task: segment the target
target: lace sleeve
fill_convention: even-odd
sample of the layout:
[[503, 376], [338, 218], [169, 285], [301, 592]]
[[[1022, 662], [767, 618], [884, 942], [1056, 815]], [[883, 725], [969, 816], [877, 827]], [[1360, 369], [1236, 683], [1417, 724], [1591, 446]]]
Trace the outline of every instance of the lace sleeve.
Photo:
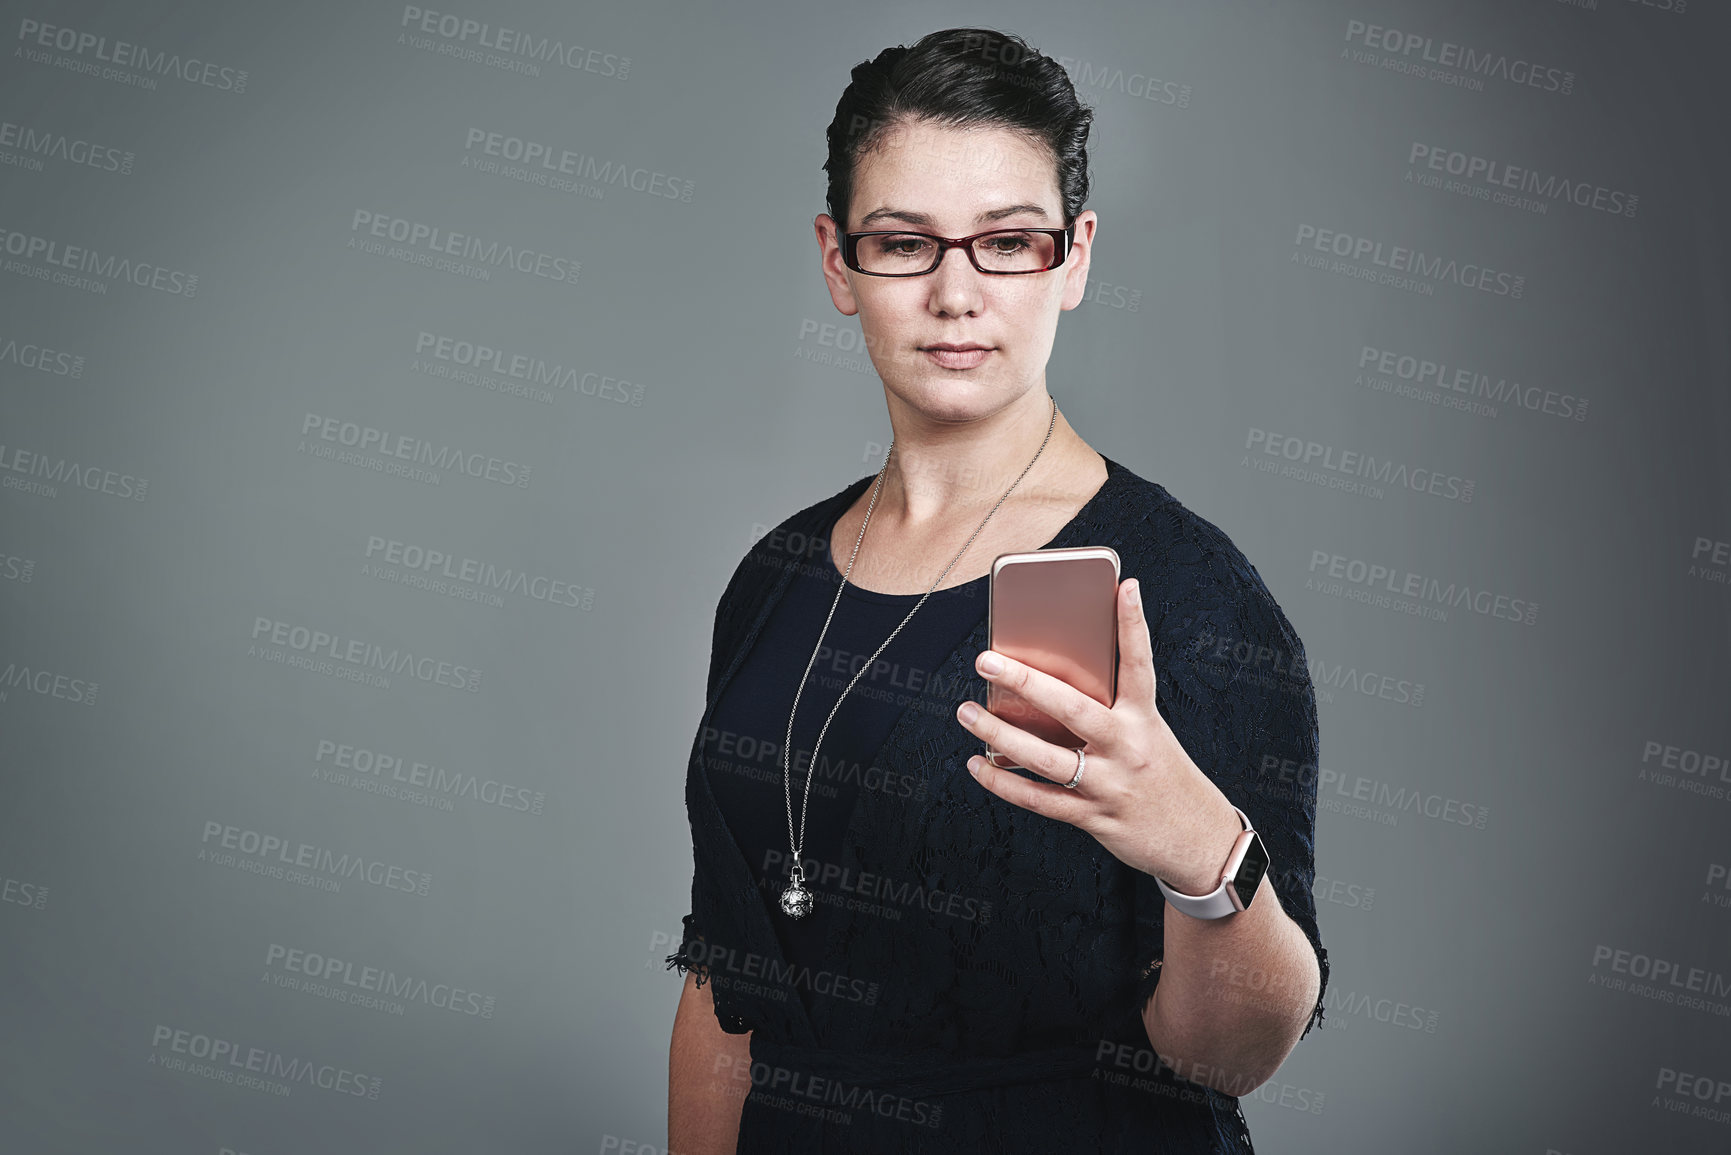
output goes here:
[[[725, 639], [733, 613], [740, 600], [739, 591], [752, 559], [750, 550], [735, 567], [713, 612], [711, 641], [706, 680], [705, 709], [713, 699], [722, 669], [726, 650]], [[697, 918], [701, 897], [698, 886], [702, 863], [697, 860], [695, 836], [692, 841], [694, 856], [690, 912], [682, 918], [683, 929], [682, 940], [678, 950], [666, 957], [666, 969], [678, 968], [679, 975], [695, 972], [700, 988], [709, 977], [709, 969], [705, 961], [704, 937]], [[694, 819], [691, 794], [694, 784], [692, 779], [702, 737], [699, 732], [694, 738], [687, 765], [686, 794], [688, 822]]]
[[[1330, 964], [1321, 940], [1313, 891], [1319, 730], [1313, 688], [1302, 643], [1255, 570], [1230, 544], [1209, 552], [1208, 577], [1192, 586], [1186, 604], [1149, 609], [1161, 710], [1190, 757], [1252, 821], [1271, 857], [1269, 881], [1285, 912], [1301, 928], [1316, 955], [1321, 980], [1317, 1000], [1300, 1038], [1321, 1022]], [[1145, 939], [1146, 928], [1162, 926], [1164, 900], [1152, 878], [1136, 880], [1138, 943], [1147, 959], [1136, 990], [1143, 1006], [1159, 981], [1160, 942]]]
[[696, 922], [696, 917], [694, 913], [682, 916], [683, 931], [682, 940], [677, 950], [665, 958], [666, 969], [677, 969], [681, 977], [689, 972], [695, 974], [697, 986], [702, 987], [709, 977], [709, 970], [706, 960], [705, 939]]
[[[703, 734], [700, 728], [694, 737], [687, 761], [685, 792], [688, 822], [692, 829], [693, 869], [689, 911], [682, 919], [682, 939], [676, 952], [665, 956], [666, 969], [694, 975], [699, 988], [709, 982], [721, 1028], [731, 1033], [742, 1033], [750, 1029], [742, 1016], [730, 1012], [728, 998], [716, 992], [709, 962], [712, 953], [703, 923], [705, 912], [713, 912], [714, 893], [704, 885], [706, 867], [695, 827], [696, 814], [694, 794]], [[705, 690], [705, 713], [714, 700], [724, 664], [732, 655], [730, 641], [749, 605], [744, 595], [747, 583], [759, 574], [756, 546], [739, 561], [717, 603], [714, 616]]]

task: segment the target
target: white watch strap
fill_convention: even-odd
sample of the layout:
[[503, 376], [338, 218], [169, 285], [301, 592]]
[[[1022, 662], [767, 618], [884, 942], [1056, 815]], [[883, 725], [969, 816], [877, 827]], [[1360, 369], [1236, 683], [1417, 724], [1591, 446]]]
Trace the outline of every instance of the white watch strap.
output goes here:
[[[1155, 875], [1155, 880], [1161, 892], [1169, 903], [1179, 912], [1197, 919], [1213, 919], [1236, 913], [1237, 909], [1227, 893], [1225, 879], [1212, 893], [1202, 896], [1192, 896], [1178, 893]], [[1252, 830], [1251, 822], [1242, 810], [1234, 806], [1245, 831]]]

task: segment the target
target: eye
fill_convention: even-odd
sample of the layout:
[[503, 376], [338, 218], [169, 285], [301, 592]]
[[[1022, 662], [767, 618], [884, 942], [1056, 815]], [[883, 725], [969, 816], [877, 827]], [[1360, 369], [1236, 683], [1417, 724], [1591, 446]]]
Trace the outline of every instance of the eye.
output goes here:
[[1026, 233], [1014, 233], [1010, 234], [997, 234], [983, 239], [993, 253], [1003, 255], [1014, 255], [1027, 249], [1032, 244], [1030, 239]]
[[887, 257], [924, 257], [929, 255], [933, 243], [927, 238], [916, 234], [893, 234], [871, 238], [872, 245], [880, 255]]

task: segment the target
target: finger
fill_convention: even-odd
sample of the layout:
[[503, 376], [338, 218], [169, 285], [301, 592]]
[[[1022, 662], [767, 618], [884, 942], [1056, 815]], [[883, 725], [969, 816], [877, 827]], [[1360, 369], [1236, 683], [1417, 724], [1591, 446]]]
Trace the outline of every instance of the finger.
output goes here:
[[[1074, 776], [1077, 760], [1075, 751], [1044, 740], [997, 716], [978, 704], [969, 702], [958, 707], [957, 720], [972, 733], [981, 738], [989, 748], [1002, 753], [1023, 767], [1060, 784], [1068, 781]], [[971, 722], [963, 719], [969, 705], [975, 706], [977, 713]]]
[[1061, 786], [1028, 780], [1010, 770], [997, 767], [981, 754], [969, 759], [968, 765], [971, 772], [984, 788], [1006, 801], [1038, 814], [1083, 828], [1091, 809], [1088, 800]]
[[1157, 683], [1157, 676], [1154, 668], [1150, 633], [1141, 599], [1139, 579], [1130, 578], [1121, 583], [1117, 599], [1117, 626], [1119, 655], [1116, 694], [1118, 700], [1127, 699], [1152, 711], [1155, 707]]
[[976, 669], [990, 681], [1020, 697], [1069, 729], [1072, 734], [1100, 749], [1112, 749], [1117, 722], [1109, 708], [1063, 679], [992, 650], [982, 650], [980, 657], [994, 653], [1003, 661], [1003, 669], [997, 674], [988, 673], [977, 658]]

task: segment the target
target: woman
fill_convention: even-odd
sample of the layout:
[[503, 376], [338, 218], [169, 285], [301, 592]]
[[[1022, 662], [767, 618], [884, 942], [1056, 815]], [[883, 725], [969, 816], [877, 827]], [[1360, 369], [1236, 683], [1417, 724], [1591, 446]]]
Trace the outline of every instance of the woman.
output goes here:
[[[1044, 377], [1059, 314], [1082, 301], [1097, 218], [1086, 210], [1088, 111], [1057, 64], [1001, 32], [952, 28], [857, 66], [829, 130], [829, 211], [815, 218], [825, 280], [838, 311], [857, 317], [882, 383], [895, 439], [880, 471], [791, 516], [748, 551], [718, 603], [704, 714], [686, 777], [695, 869], [683, 944], [668, 960], [686, 977], [670, 1050], [669, 1146], [672, 1152], [1251, 1151], [1237, 1098], [1266, 1080], [1320, 1015], [1327, 970], [1312, 898], [1317, 725], [1302, 645], [1252, 566], [1220, 530], [1085, 442], [1055, 408]], [[1005, 551], [1106, 544], [1120, 553], [1118, 696], [1108, 709], [1052, 676], [985, 652], [988, 568]], [[988, 677], [1001, 681], [1087, 739], [1081, 753], [1049, 744], [977, 709]], [[1265, 876], [1245, 866], [1234, 902], [1221, 883], [1230, 858], [1255, 851], [1249, 824], [1272, 861]], [[1028, 770], [998, 770], [979, 756], [988, 742]]]

